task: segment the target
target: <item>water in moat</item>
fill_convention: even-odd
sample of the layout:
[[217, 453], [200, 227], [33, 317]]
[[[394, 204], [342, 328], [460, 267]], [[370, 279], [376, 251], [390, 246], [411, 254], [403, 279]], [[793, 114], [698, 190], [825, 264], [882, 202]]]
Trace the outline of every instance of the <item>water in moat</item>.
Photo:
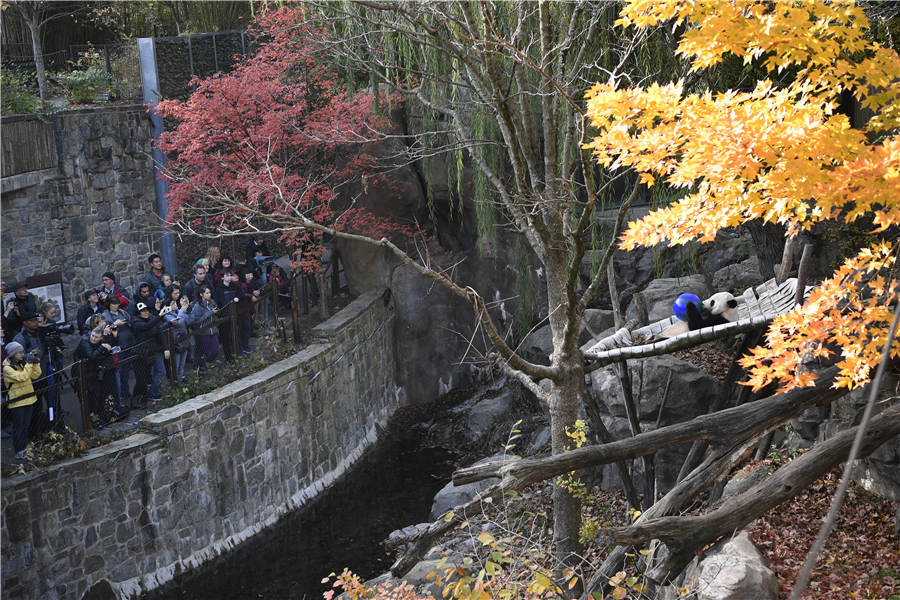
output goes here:
[[433, 495], [450, 480], [453, 467], [451, 453], [445, 449], [423, 447], [419, 436], [407, 429], [401, 436], [393, 432], [368, 452], [351, 470], [311, 504], [287, 516], [275, 525], [210, 563], [178, 577], [168, 585], [144, 596], [144, 600], [176, 599], [182, 600], [259, 599], [269, 600], [318, 599], [327, 588], [320, 582], [324, 576], [347, 567], [365, 579], [387, 571], [392, 560], [383, 550], [381, 543], [392, 530], [427, 520]]

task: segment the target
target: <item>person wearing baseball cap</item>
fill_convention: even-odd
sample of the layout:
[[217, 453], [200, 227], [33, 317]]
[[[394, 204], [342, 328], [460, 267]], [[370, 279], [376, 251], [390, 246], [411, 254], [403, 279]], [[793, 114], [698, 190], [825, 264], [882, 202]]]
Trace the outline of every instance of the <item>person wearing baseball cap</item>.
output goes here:
[[134, 362], [136, 380], [132, 396], [133, 402], [139, 402], [145, 404], [148, 394], [151, 402], [158, 402], [161, 398], [160, 384], [165, 376], [165, 367], [163, 355], [164, 344], [161, 339], [164, 320], [165, 308], [162, 316], [152, 311], [148, 303], [143, 300], [138, 300], [136, 304], [135, 317], [131, 325], [135, 336], [135, 351], [141, 358]]
[[22, 460], [26, 459], [25, 450], [28, 444], [28, 434], [32, 416], [33, 406], [37, 400], [32, 381], [41, 376], [42, 372], [39, 362], [39, 358], [34, 355], [26, 355], [26, 351], [21, 343], [14, 341], [6, 345], [8, 356], [2, 363], [2, 370], [4, 379], [9, 385], [8, 397], [13, 419], [13, 442], [16, 459]]
[[38, 313], [38, 300], [36, 296], [30, 293], [27, 286], [24, 281], [11, 280], [5, 287], [5, 291], [11, 291], [15, 295], [7, 302], [2, 315], [2, 323], [3, 329], [6, 335], [6, 339], [10, 339], [14, 336], [21, 330], [23, 320], [21, 315], [28, 314]]

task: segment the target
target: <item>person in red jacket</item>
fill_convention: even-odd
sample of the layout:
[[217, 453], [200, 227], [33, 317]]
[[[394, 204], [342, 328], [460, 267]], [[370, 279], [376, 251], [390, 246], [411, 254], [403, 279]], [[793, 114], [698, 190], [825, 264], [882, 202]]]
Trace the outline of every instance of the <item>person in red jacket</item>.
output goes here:
[[115, 273], [108, 271], [102, 275], [102, 286], [99, 292], [101, 302], [106, 302], [109, 297], [113, 295], [119, 299], [118, 303], [121, 309], [125, 309], [129, 305], [130, 301], [124, 289], [116, 283]]

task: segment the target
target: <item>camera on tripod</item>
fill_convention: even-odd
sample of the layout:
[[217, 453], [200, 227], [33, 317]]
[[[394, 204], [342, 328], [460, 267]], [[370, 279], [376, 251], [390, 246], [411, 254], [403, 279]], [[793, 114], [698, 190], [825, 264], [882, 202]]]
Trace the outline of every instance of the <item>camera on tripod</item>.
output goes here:
[[61, 334], [72, 334], [75, 330], [74, 325], [67, 323], [60, 323], [50, 322], [38, 326], [37, 331], [40, 338], [47, 348], [51, 348], [57, 350], [61, 350], [65, 349], [65, 345], [61, 338]]

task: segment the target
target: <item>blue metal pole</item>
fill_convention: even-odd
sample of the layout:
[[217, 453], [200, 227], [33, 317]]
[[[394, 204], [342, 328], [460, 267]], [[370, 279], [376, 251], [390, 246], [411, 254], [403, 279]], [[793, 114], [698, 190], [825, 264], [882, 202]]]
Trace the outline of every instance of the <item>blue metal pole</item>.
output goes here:
[[[155, 140], [159, 139], [163, 129], [161, 117], [153, 110], [160, 98], [158, 72], [155, 51], [155, 38], [139, 38], [138, 41], [144, 104], [150, 107], [150, 118], [153, 128], [153, 135]], [[168, 190], [167, 182], [158, 176], [165, 163], [165, 157], [154, 143], [153, 153], [155, 190], [157, 202], [157, 211], [162, 229], [159, 242], [159, 252], [168, 271], [174, 274], [177, 269], [175, 254], [174, 238], [164, 223], [168, 210], [167, 194]]]

